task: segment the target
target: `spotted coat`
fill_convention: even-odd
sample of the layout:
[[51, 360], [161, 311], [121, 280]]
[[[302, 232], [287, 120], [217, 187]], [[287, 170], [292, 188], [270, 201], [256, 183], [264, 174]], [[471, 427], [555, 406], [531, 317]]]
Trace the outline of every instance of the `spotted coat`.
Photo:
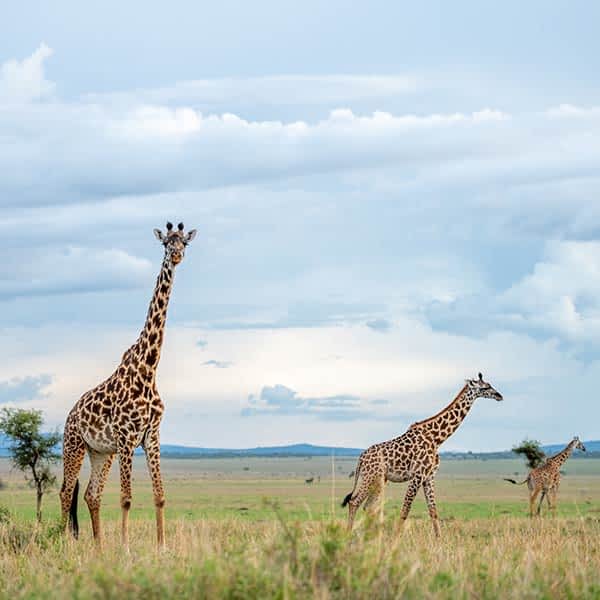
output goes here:
[[175, 231], [168, 222], [166, 235], [155, 229], [155, 236], [164, 244], [165, 254], [148, 311], [145, 324], [136, 342], [123, 354], [121, 362], [107, 379], [83, 395], [70, 411], [65, 423], [63, 449], [64, 477], [60, 495], [63, 524], [65, 528], [70, 516], [73, 533], [78, 534], [76, 507], [79, 474], [85, 453], [89, 455], [91, 466], [90, 479], [84, 496], [90, 512], [94, 538], [101, 543], [101, 531], [99, 513], [103, 489], [115, 455], [119, 456], [122, 518], [122, 537], [124, 545], [128, 547], [128, 516], [131, 503], [131, 474], [134, 449], [141, 445], [144, 449], [152, 482], [156, 515], [158, 546], [164, 546], [164, 492], [160, 470], [160, 447], [159, 428], [164, 409], [156, 384], [156, 372], [161, 353], [168, 304], [173, 283], [175, 266], [183, 260], [185, 247], [195, 236], [195, 229], [184, 235], [182, 223]]
[[[542, 465], [531, 470], [526, 479], [521, 482], [506, 478], [505, 480], [518, 485], [527, 484], [529, 492], [529, 502], [530, 516], [539, 515], [544, 498], [546, 498], [549, 510], [555, 511], [557, 504], [557, 496], [560, 483], [561, 475], [560, 471], [562, 466], [571, 455], [575, 449], [586, 450], [584, 445], [576, 435], [562, 451], [547, 459]], [[541, 494], [538, 506], [536, 512], [535, 505], [536, 499]]]
[[362, 503], [366, 501], [365, 508], [377, 506], [381, 500], [384, 486], [387, 482], [409, 482], [401, 512], [402, 521], [406, 520], [417, 492], [422, 486], [435, 532], [438, 536], [440, 532], [435, 496], [434, 480], [440, 463], [438, 448], [449, 437], [454, 433], [466, 416], [476, 398], [484, 397], [502, 400], [502, 395], [480, 377], [474, 380], [468, 380], [455, 399], [444, 409], [432, 417], [414, 424], [402, 435], [394, 439], [373, 445], [360, 455], [355, 473], [354, 489], [345, 498], [342, 506], [349, 505], [348, 527], [351, 531], [356, 512]]

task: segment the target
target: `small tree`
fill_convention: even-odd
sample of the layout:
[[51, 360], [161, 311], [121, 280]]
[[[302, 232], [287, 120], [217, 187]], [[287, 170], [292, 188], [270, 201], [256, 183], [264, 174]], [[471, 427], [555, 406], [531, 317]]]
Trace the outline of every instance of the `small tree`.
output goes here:
[[540, 446], [539, 442], [535, 440], [530, 440], [524, 439], [521, 444], [512, 448], [513, 452], [519, 455], [523, 455], [526, 459], [528, 467], [533, 470], [544, 462], [546, 456]]
[[30, 410], [7, 408], [3, 408], [0, 414], [0, 430], [12, 441], [9, 450], [13, 465], [24, 473], [30, 485], [36, 489], [36, 508], [37, 520], [41, 522], [42, 514], [41, 510], [43, 494], [56, 483], [56, 478], [51, 471], [51, 465], [57, 462], [60, 456], [53, 451], [61, 439], [61, 435], [57, 432], [43, 434], [40, 430], [43, 423], [42, 413], [38, 410]]

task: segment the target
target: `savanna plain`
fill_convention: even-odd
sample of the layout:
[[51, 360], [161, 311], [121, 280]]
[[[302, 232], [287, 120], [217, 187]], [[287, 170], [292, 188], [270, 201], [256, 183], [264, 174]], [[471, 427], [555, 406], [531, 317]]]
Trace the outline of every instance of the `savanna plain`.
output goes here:
[[[526, 486], [513, 486], [501, 478], [526, 475], [522, 461], [515, 460], [443, 459], [436, 486], [443, 538], [435, 539], [422, 495], [416, 500], [406, 526], [400, 528], [398, 516], [406, 485], [388, 484], [383, 511], [370, 516], [363, 512], [352, 535], [346, 534], [346, 510], [338, 506], [354, 482], [348, 476], [357, 461], [352, 458], [244, 458], [162, 459], [167, 499], [167, 550], [159, 554], [155, 549], [154, 511], [150, 484], [142, 456], [135, 458], [130, 550], [128, 554], [121, 549], [118, 471], [114, 466], [103, 500], [102, 511], [105, 538], [102, 550], [94, 548], [86, 506], [80, 495], [79, 511], [81, 535], [78, 542], [59, 534], [58, 489], [45, 495], [43, 524], [35, 525], [35, 495], [6, 459], [0, 459], [0, 570], [0, 598], [439, 598], [600, 598], [600, 459], [572, 459], [565, 465], [557, 514], [551, 517], [544, 506], [540, 518], [529, 519]], [[88, 472], [84, 469], [81, 481], [84, 490]]]

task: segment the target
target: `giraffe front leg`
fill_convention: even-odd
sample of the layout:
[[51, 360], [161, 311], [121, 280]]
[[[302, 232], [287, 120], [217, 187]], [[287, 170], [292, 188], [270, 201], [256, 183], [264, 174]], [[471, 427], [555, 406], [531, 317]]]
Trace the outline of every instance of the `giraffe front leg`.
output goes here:
[[157, 430], [149, 434], [144, 445], [147, 463], [148, 468], [152, 482], [156, 516], [157, 545], [160, 550], [165, 549], [164, 522], [164, 512], [165, 498], [160, 467], [160, 449], [159, 434]]
[[410, 481], [408, 488], [406, 492], [403, 504], [401, 511], [401, 525], [403, 525], [407, 518], [419, 488], [421, 485], [421, 479], [415, 478]]
[[348, 504], [348, 523], [347, 527], [349, 534], [352, 530], [354, 521], [357, 510], [367, 497], [368, 495], [368, 491], [365, 486], [361, 485], [355, 495], [351, 499]]
[[547, 496], [548, 506], [552, 513], [552, 515], [556, 515], [557, 503], [557, 489], [554, 489], [549, 491]]
[[439, 538], [441, 534], [438, 516], [435, 498], [435, 494], [434, 477], [428, 479], [423, 482], [423, 488], [429, 512], [429, 515], [432, 521], [435, 534]]
[[101, 499], [106, 480], [114, 458], [114, 454], [105, 455], [90, 449], [89, 452], [91, 467], [91, 473], [89, 482], [84, 497], [88, 507], [90, 514], [92, 525], [93, 536], [98, 546], [102, 547], [102, 536], [100, 522], [100, 511]]
[[131, 480], [133, 456], [133, 447], [123, 447], [119, 449], [119, 459], [120, 481], [121, 495], [122, 523], [122, 542], [125, 549], [129, 552], [129, 533], [128, 526], [132, 495], [131, 490]]

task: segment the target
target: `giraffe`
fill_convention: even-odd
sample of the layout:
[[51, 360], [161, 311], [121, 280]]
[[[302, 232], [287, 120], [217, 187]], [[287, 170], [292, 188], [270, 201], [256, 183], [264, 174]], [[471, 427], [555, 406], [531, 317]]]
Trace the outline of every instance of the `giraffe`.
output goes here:
[[115, 455], [119, 457], [122, 519], [122, 541], [125, 548], [129, 546], [128, 518], [131, 501], [131, 477], [133, 454], [136, 447], [143, 446], [152, 483], [156, 516], [157, 539], [159, 548], [164, 548], [164, 493], [160, 469], [159, 427], [164, 407], [156, 387], [156, 371], [160, 356], [168, 303], [173, 283], [175, 267], [183, 260], [186, 246], [196, 236], [196, 229], [184, 233], [184, 224], [180, 222], [176, 231], [168, 222], [166, 235], [156, 228], [154, 234], [164, 247], [164, 257], [143, 328], [136, 342], [123, 354], [121, 362], [110, 377], [81, 396], [70, 412], [65, 423], [63, 446], [64, 477], [60, 493], [63, 529], [70, 523], [73, 536], [78, 538], [77, 499], [79, 487], [78, 478], [86, 450], [90, 458], [91, 470], [90, 478], [84, 497], [90, 512], [94, 539], [100, 547], [102, 540], [99, 513], [103, 489]]
[[556, 499], [558, 490], [560, 483], [560, 468], [576, 448], [586, 452], [584, 445], [576, 435], [563, 450], [555, 455], [549, 458], [540, 466], [532, 470], [524, 481], [518, 482], [513, 479], [505, 478], [505, 480], [517, 485], [521, 485], [527, 483], [530, 495], [529, 501], [530, 517], [534, 516], [535, 503], [537, 496], [541, 493], [539, 504], [537, 510], [537, 515], [541, 513], [541, 508], [544, 498], [546, 498], [548, 507], [554, 513], [556, 509]]
[[412, 424], [404, 434], [391, 440], [373, 445], [360, 455], [355, 472], [354, 488], [344, 499], [342, 506], [349, 505], [348, 530], [351, 532], [356, 511], [366, 499], [365, 509], [375, 506], [380, 502], [384, 485], [388, 482], [409, 482], [401, 512], [402, 524], [406, 520], [419, 488], [423, 488], [435, 535], [441, 536], [435, 497], [434, 481], [440, 462], [438, 451], [440, 445], [455, 432], [469, 411], [475, 400], [480, 397], [492, 398], [498, 401], [503, 399], [502, 395], [483, 379], [481, 372], [477, 378], [468, 380], [453, 401], [444, 409], [432, 417]]

